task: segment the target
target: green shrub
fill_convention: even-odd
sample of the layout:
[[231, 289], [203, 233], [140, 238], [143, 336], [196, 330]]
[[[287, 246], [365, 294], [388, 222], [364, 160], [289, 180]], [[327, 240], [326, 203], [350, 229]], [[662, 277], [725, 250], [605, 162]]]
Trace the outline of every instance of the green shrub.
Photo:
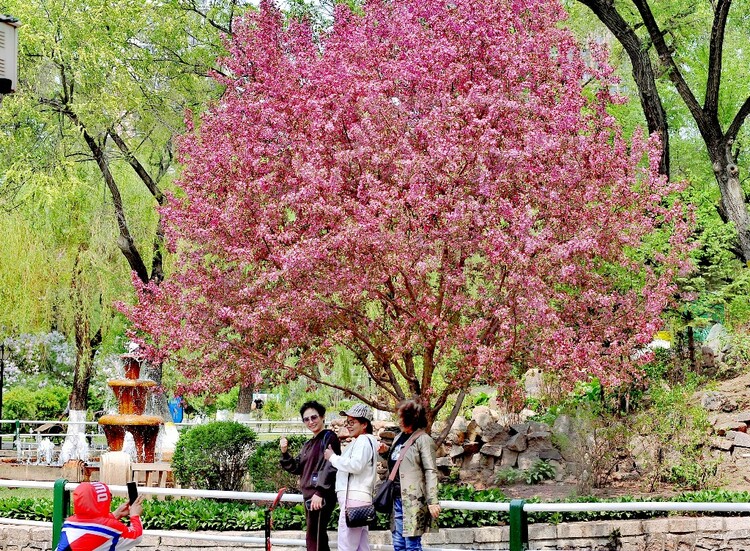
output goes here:
[[[204, 499], [171, 499], [164, 500], [148, 499], [144, 502], [144, 512], [141, 518], [145, 528], [152, 530], [184, 530], [246, 531], [262, 529], [264, 519], [264, 506], [232, 501], [222, 502]], [[575, 496], [557, 503], [575, 502], [582, 503], [621, 503], [650, 501], [747, 503], [750, 499], [748, 492], [731, 492], [724, 490], [705, 490], [697, 492], [689, 492], [665, 498], [623, 497], [612, 499], [600, 499], [590, 496]], [[644, 519], [668, 516], [667, 511], [583, 511], [579, 512], [533, 512], [528, 515], [529, 523], [553, 523], [604, 520]], [[51, 521], [53, 507], [52, 498], [0, 497], [0, 517], [24, 520]], [[443, 528], [494, 526], [508, 524], [508, 513], [485, 511], [465, 511], [445, 508], [441, 513], [438, 524]], [[479, 490], [466, 486], [442, 485], [439, 490], [439, 499], [475, 502], [508, 502], [507, 497], [498, 489]], [[305, 530], [305, 516], [302, 504], [288, 504], [284, 503], [273, 511], [274, 530]], [[388, 518], [384, 515], [378, 515], [377, 529], [388, 529]], [[741, 512], [709, 512], [705, 516], [739, 516]], [[328, 529], [335, 529], [339, 514], [335, 510]], [[112, 505], [113, 509], [123, 502], [123, 498], [115, 497]], [[535, 498], [527, 502], [539, 502]]]
[[[248, 463], [248, 470], [253, 491], [260, 492], [274, 492], [283, 487], [292, 492], [299, 492], [299, 477], [281, 469], [280, 462], [281, 454], [279, 448], [279, 439], [260, 444], [253, 452]], [[289, 436], [288, 440], [289, 444], [289, 452], [292, 456], [296, 456], [308, 438], [304, 436]]]
[[502, 469], [497, 472], [495, 478], [496, 483], [501, 485], [510, 484], [514, 484], [518, 482], [524, 478], [524, 470], [517, 469], [510, 467]]
[[530, 485], [537, 484], [545, 480], [554, 479], [556, 474], [555, 467], [546, 460], [541, 459], [537, 461], [525, 472], [524, 477], [525, 482]]
[[38, 390], [34, 396], [38, 419], [57, 419], [64, 413], [70, 394], [70, 389], [59, 386], [48, 386]]
[[37, 413], [36, 406], [36, 402], [33, 391], [25, 387], [16, 387], [5, 393], [3, 397], [3, 417], [7, 419], [36, 419]]
[[204, 489], [235, 491], [241, 490], [247, 469], [248, 461], [257, 438], [255, 432], [239, 423], [228, 421], [218, 421], [195, 427], [181, 434], [175, 449], [172, 465], [176, 480], [183, 486]]

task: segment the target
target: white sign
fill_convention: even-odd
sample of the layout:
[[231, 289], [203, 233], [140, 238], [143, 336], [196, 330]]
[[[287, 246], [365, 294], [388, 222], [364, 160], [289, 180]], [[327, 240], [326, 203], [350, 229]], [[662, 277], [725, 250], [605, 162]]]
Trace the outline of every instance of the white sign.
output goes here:
[[11, 17], [0, 14], [0, 79], [5, 79], [10, 81], [10, 88], [7, 87], [7, 82], [0, 81], [0, 93], [6, 93], [16, 91], [18, 76], [18, 38], [17, 33], [18, 21]]

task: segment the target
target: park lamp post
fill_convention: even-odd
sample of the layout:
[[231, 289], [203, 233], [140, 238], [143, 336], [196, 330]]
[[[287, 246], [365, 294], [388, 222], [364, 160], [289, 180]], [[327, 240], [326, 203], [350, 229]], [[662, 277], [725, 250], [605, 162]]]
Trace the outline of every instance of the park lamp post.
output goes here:
[[16, 90], [18, 75], [18, 38], [17, 29], [19, 25], [19, 21], [11, 16], [0, 14], [0, 103], [2, 100], [3, 96], [12, 93]]

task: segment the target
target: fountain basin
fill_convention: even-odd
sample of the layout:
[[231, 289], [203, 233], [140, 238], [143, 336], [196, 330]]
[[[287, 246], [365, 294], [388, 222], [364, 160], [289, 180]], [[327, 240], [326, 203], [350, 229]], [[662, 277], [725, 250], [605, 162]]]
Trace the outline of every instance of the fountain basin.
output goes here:
[[144, 380], [119, 379], [108, 381], [108, 384], [112, 389], [118, 401], [118, 413], [122, 415], [142, 415], [145, 410], [147, 398], [151, 388], [156, 386], [155, 381]]
[[102, 416], [99, 421], [107, 439], [108, 446], [111, 451], [122, 451], [126, 431], [131, 433], [134, 440], [138, 462], [154, 463], [155, 459], [155, 446], [160, 427], [163, 423], [163, 419], [159, 416], [116, 414]]

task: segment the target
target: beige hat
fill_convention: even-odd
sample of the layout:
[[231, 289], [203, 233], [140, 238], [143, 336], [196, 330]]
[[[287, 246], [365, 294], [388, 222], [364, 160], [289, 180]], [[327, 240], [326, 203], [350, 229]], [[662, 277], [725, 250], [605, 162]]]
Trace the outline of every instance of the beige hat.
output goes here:
[[364, 418], [368, 420], [368, 421], [372, 421], [373, 417], [372, 409], [368, 406], [364, 404], [359, 403], [354, 405], [347, 411], [339, 411], [340, 415], [345, 416], [356, 418]]

